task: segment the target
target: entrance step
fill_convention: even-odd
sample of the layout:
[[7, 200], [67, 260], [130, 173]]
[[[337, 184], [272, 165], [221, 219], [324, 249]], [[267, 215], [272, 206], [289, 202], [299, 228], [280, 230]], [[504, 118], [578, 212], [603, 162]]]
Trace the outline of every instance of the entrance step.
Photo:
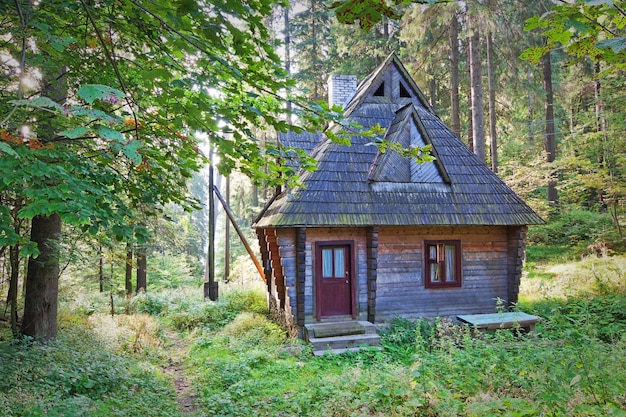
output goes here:
[[364, 347], [379, 347], [380, 343], [380, 337], [374, 324], [366, 321], [341, 321], [337, 322], [329, 322], [309, 324], [305, 324], [305, 339], [313, 346], [313, 352], [315, 356], [321, 356], [327, 353], [332, 353], [336, 354], [345, 352], [358, 350]]

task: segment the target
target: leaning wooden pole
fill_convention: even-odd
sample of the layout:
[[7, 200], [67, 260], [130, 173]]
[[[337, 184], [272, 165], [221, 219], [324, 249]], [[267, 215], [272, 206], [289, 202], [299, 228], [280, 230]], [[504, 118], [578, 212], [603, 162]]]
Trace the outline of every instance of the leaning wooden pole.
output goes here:
[[257, 259], [246, 239], [238, 225], [230, 208], [222, 196], [217, 187], [213, 186], [213, 190], [215, 194], [221, 203], [224, 208], [225, 212], [243, 244], [251, 258], [263, 281], [265, 281], [265, 276], [262, 267], [260, 263]]

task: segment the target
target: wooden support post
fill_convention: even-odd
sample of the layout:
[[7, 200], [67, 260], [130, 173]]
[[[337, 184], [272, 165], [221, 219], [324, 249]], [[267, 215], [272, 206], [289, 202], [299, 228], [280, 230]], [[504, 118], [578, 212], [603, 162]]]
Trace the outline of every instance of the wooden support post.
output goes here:
[[[225, 223], [224, 250], [224, 282], [228, 282], [230, 275], [230, 223], [228, 218]], [[229, 205], [230, 203], [230, 178], [228, 175], [225, 180], [226, 180], [226, 204]]]
[[305, 304], [305, 290], [306, 268], [306, 227], [298, 227], [296, 230], [296, 316], [296, 324], [299, 326], [304, 326]]
[[213, 186], [213, 190], [215, 194], [221, 203], [224, 209], [234, 228], [242, 242], [253, 262], [262, 279], [265, 281], [265, 276], [262, 267], [251, 248], [241, 230], [238, 225], [230, 208], [224, 199], [221, 195], [217, 187]]
[[[208, 246], [207, 263], [205, 271], [204, 294], [204, 299], [208, 298], [213, 301], [218, 300], [218, 285], [215, 281], [215, 227], [216, 223], [215, 218], [215, 212], [213, 192], [209, 192], [209, 229]], [[209, 189], [214, 190], [214, 177], [213, 154], [213, 150], [211, 146], [209, 153], [209, 159], [211, 160], [211, 164], [209, 172]]]

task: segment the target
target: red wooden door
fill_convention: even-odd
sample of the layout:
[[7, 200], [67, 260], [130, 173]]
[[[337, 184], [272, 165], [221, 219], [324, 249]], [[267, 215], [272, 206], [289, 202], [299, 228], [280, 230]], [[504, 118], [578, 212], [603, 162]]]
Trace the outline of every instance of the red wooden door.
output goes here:
[[316, 264], [317, 276], [317, 309], [319, 318], [333, 316], [337, 316], [352, 315], [352, 273], [351, 244], [319, 244], [317, 248]]

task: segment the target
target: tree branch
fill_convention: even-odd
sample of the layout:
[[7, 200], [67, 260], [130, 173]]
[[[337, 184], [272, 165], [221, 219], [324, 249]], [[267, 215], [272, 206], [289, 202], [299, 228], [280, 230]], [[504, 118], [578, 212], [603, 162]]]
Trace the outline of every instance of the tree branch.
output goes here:
[[139, 140], [138, 129], [138, 119], [134, 108], [135, 104], [129, 91], [120, 73], [116, 63], [106, 45], [105, 40], [84, 0], [80, 0], [80, 2], [87, 15], [87, 16], [93, 27], [107, 59], [111, 64], [121, 88], [125, 94], [125, 99], [130, 108], [135, 122], [135, 135], [137, 140]]

